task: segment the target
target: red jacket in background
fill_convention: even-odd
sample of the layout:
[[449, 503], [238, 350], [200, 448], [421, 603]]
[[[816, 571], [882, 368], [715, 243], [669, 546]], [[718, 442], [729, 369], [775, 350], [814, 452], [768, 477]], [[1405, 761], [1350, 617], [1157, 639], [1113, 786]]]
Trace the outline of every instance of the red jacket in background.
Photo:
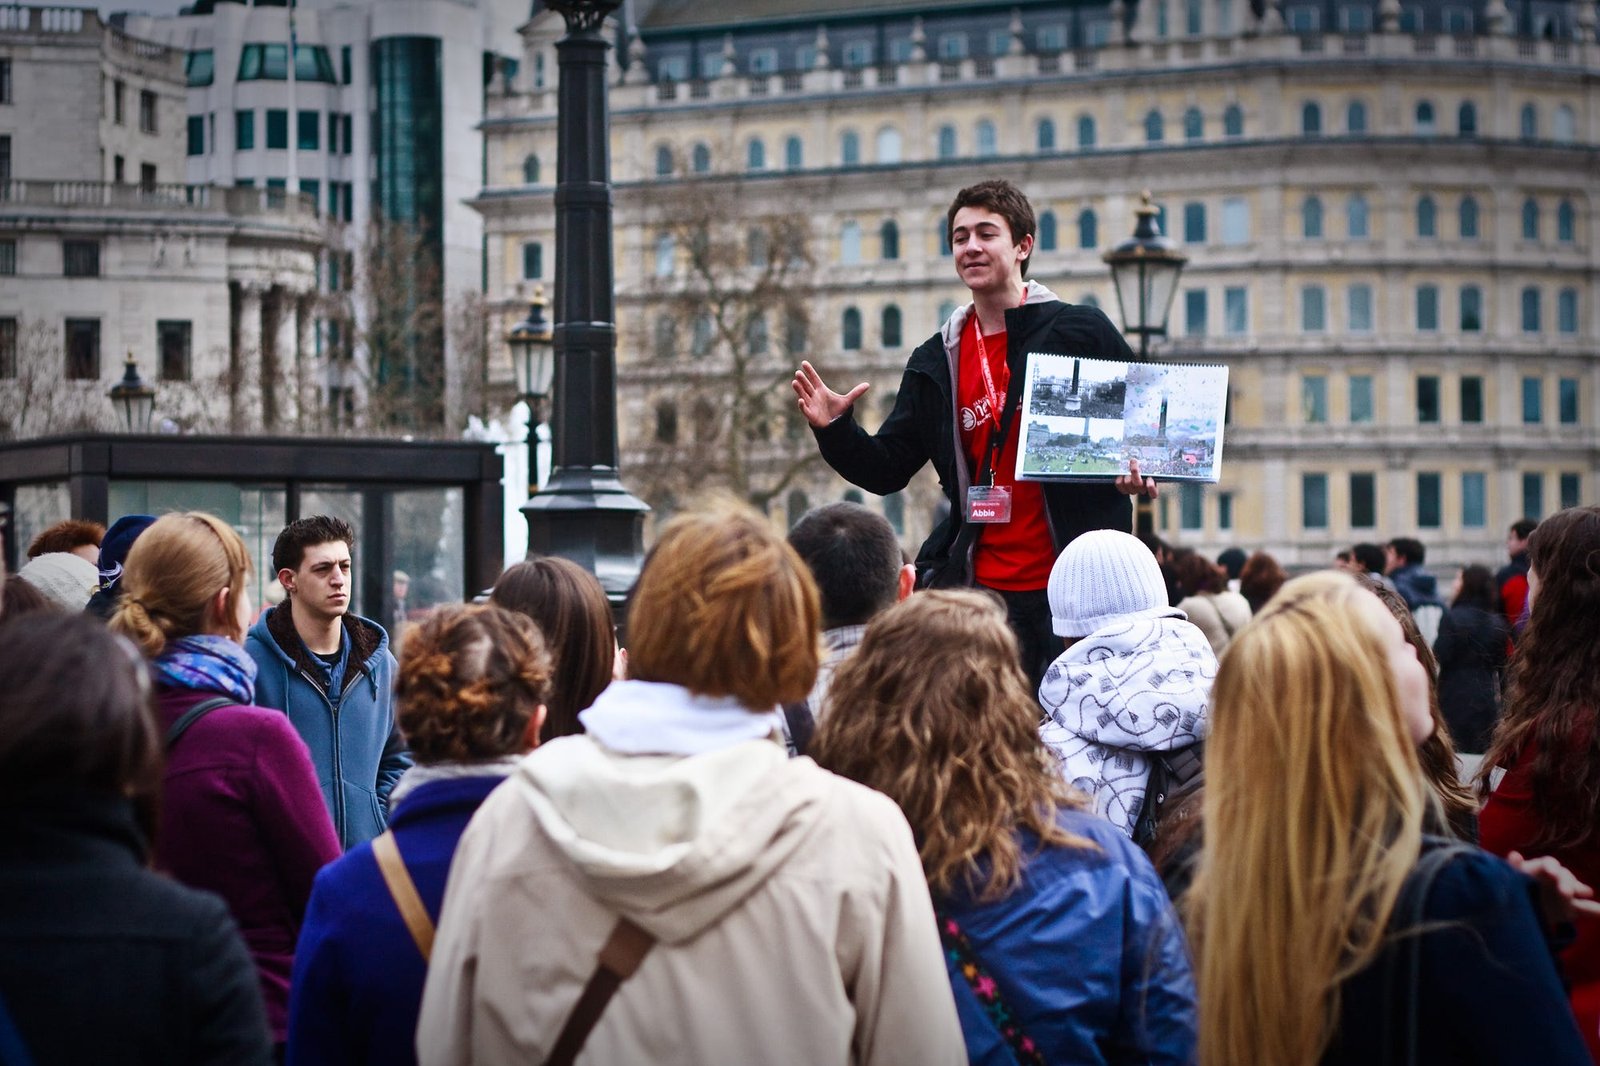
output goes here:
[[[1535, 804], [1532, 787], [1532, 767], [1538, 751], [1537, 743], [1531, 743], [1522, 751], [1490, 797], [1479, 816], [1480, 846], [1502, 857], [1515, 850], [1528, 857], [1549, 853], [1573, 872], [1582, 882], [1600, 891], [1600, 834], [1577, 848], [1554, 850], [1532, 848], [1529, 843], [1537, 836], [1542, 820]], [[1580, 914], [1576, 921], [1576, 940], [1560, 954], [1563, 975], [1569, 987], [1571, 1003], [1592, 1058], [1600, 1064], [1600, 919]]]

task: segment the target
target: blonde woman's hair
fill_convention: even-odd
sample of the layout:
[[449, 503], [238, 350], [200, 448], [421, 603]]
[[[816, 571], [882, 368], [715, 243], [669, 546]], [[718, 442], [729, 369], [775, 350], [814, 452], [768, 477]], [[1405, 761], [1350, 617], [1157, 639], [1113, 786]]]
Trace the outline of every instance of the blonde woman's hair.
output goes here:
[[227, 587], [224, 620], [231, 626], [253, 569], [243, 541], [231, 526], [214, 515], [197, 511], [164, 515], [142, 532], [127, 555], [120, 584], [123, 593], [110, 627], [133, 640], [148, 659], [160, 656], [168, 641], [200, 633], [205, 629], [208, 609], [217, 593]]
[[959, 887], [987, 901], [1005, 896], [1018, 882], [1025, 857], [1018, 830], [1027, 830], [1043, 845], [1094, 846], [1059, 827], [1057, 812], [1087, 805], [1064, 780], [1039, 736], [1040, 711], [1020, 667], [1018, 648], [1002, 606], [987, 594], [969, 591], [922, 591], [880, 615], [870, 624], [859, 647], [840, 665], [829, 687], [829, 711], [807, 751], [819, 765], [890, 796], [900, 806], [915, 834], [930, 890], [943, 897]]
[[1421, 829], [1429, 798], [1380, 635], [1359, 611], [1361, 598], [1371, 596], [1348, 575], [1330, 571], [1291, 580], [1229, 644], [1213, 687], [1204, 808], [1204, 847], [1188, 908], [1196, 958], [1201, 1066], [1316, 1063], [1332, 1037], [1338, 1016], [1341, 983], [1374, 960], [1402, 885], [1420, 854]]
[[714, 497], [702, 508], [669, 521], [645, 561], [630, 605], [629, 676], [634, 679], [679, 684], [697, 694], [732, 697], [752, 711], [766, 713], [781, 703], [803, 700], [814, 684], [820, 659], [820, 598], [806, 565], [764, 517], [732, 498]]

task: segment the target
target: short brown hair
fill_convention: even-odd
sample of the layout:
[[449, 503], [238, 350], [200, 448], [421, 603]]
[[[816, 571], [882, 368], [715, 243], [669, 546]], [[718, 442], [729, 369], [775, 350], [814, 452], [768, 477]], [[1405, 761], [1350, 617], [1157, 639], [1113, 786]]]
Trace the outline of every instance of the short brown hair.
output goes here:
[[805, 564], [766, 519], [739, 501], [719, 497], [699, 511], [683, 514], [668, 523], [644, 563], [630, 609], [629, 674], [634, 679], [682, 685], [696, 694], [733, 697], [753, 712], [767, 712], [779, 704], [804, 699], [815, 682], [820, 656], [820, 603], [816, 586]]
[[[993, 179], [960, 189], [948, 210], [946, 237], [947, 243], [953, 239], [953, 225], [956, 214], [964, 207], [979, 207], [989, 210], [1002, 217], [1008, 225], [1013, 245], [1020, 245], [1024, 237], [1034, 236], [1036, 232], [1036, 219], [1034, 211], [1026, 196], [1014, 184], [1002, 179]], [[1022, 259], [1019, 264], [1021, 276], [1026, 278], [1031, 255]]]
[[27, 558], [31, 560], [43, 554], [61, 552], [71, 552], [80, 547], [89, 546], [99, 547], [104, 537], [107, 528], [99, 522], [77, 519], [69, 519], [54, 524], [37, 535], [27, 549]]
[[550, 660], [537, 627], [528, 616], [493, 605], [454, 605], [439, 606], [420, 622], [408, 628], [400, 660], [396, 694], [398, 721], [415, 758], [421, 763], [484, 761], [525, 751], [528, 723], [545, 697], [550, 675]]
[[490, 596], [491, 603], [527, 615], [538, 627], [553, 661], [552, 683], [546, 700], [549, 712], [541, 733], [541, 742], [584, 731], [577, 714], [589, 707], [612, 679], [616, 655], [615, 634], [610, 605], [596, 577], [575, 563], [559, 557], [545, 557], [516, 564], [506, 570], [495, 583]]

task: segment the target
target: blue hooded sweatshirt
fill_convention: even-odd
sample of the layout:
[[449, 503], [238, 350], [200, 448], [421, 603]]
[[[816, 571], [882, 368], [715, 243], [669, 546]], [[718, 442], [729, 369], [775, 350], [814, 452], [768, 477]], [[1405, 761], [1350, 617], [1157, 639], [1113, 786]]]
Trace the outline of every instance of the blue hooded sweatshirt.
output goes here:
[[380, 834], [386, 826], [389, 793], [412, 761], [398, 727], [392, 701], [396, 663], [381, 625], [354, 615], [345, 615], [340, 659], [331, 669], [308, 650], [294, 628], [288, 601], [265, 612], [250, 630], [244, 647], [258, 665], [255, 703], [284, 711], [309, 749], [320, 786], [344, 849]]

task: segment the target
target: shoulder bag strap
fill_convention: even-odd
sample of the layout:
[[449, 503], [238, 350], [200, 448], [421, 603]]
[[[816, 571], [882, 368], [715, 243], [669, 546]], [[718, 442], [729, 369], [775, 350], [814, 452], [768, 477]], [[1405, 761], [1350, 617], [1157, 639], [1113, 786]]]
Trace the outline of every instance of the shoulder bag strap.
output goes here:
[[435, 927], [404, 863], [392, 830], [386, 830], [372, 840], [372, 852], [389, 891], [404, 922], [425, 962], [430, 961], [435, 931]]
[[[1416, 865], [1408, 876], [1395, 905], [1395, 913], [1400, 923], [1397, 927], [1391, 919], [1391, 932], [1408, 934], [1404, 960], [1406, 988], [1396, 988], [1396, 971], [1400, 968], [1399, 951], [1390, 951], [1386, 970], [1386, 1001], [1392, 1008], [1403, 1002], [1405, 1013], [1400, 1062], [1403, 1066], [1415, 1066], [1418, 1062], [1418, 991], [1421, 985], [1422, 947], [1423, 934], [1421, 930], [1425, 917], [1427, 899], [1434, 882], [1445, 867], [1456, 858], [1476, 849], [1457, 841], [1425, 836], [1421, 854]], [[1391, 1057], [1397, 1047], [1391, 1039], [1386, 1046]]]
[[225, 695], [206, 699], [196, 704], [178, 718], [168, 730], [165, 737], [165, 747], [169, 752], [179, 739], [200, 719], [212, 711], [222, 707], [238, 705], [238, 701]]
[[997, 983], [979, 957], [959, 924], [942, 907], [936, 906], [935, 914], [946, 955], [963, 978], [990, 1022], [1001, 1035], [1020, 1066], [1046, 1066], [1047, 1061], [1039, 1047], [1020, 1028], [1010, 1007], [1002, 997]]
[[627, 918], [620, 918], [599, 953], [598, 964], [562, 1029], [546, 1061], [546, 1066], [571, 1066], [606, 1007], [622, 983], [631, 977], [656, 942], [654, 937]]

